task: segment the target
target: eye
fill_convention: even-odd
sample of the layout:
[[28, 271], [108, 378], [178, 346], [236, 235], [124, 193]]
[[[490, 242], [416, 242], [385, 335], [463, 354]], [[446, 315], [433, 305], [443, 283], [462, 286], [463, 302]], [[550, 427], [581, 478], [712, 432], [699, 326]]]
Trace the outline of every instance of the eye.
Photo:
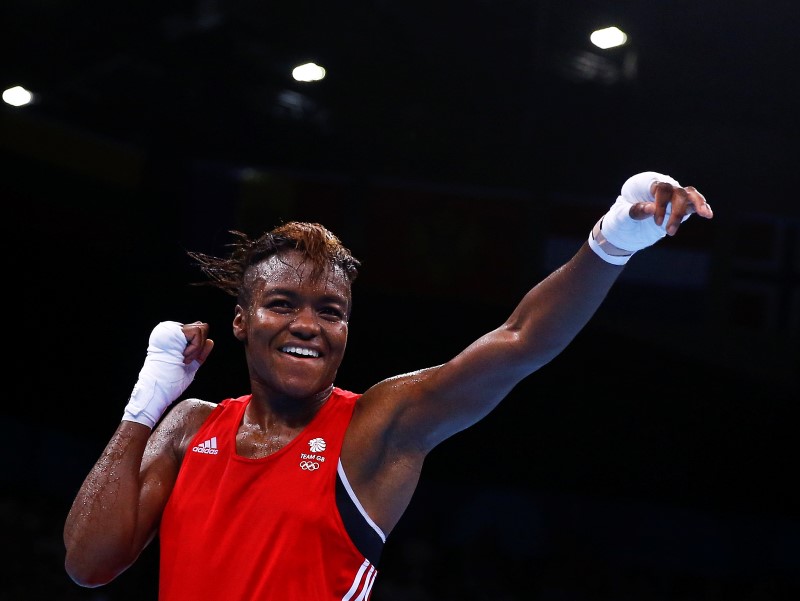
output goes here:
[[321, 308], [320, 314], [323, 318], [329, 321], [341, 321], [346, 317], [343, 311], [337, 307], [331, 306]]
[[291, 311], [293, 308], [292, 304], [286, 299], [272, 299], [264, 305], [269, 309], [281, 313], [285, 313]]

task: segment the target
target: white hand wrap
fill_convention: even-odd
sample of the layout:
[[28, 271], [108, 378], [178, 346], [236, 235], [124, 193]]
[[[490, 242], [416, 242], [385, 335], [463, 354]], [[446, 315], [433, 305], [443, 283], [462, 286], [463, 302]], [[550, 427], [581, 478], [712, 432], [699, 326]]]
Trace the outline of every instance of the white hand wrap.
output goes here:
[[133, 389], [122, 419], [143, 424], [153, 428], [171, 403], [181, 395], [192, 381], [200, 364], [197, 360], [185, 366], [183, 352], [187, 343], [179, 322], [167, 321], [158, 324], [151, 333], [145, 361], [139, 373], [139, 378]]
[[[654, 181], [667, 182], [676, 187], [680, 187], [679, 182], [667, 175], [649, 171], [632, 176], [623, 184], [620, 195], [604, 217], [599, 221], [600, 227], [595, 226], [589, 237], [589, 245], [595, 253], [609, 263], [624, 265], [635, 252], [652, 245], [666, 235], [666, 228], [671, 212], [671, 203], [667, 205], [665, 218], [659, 227], [652, 217], [640, 220], [633, 219], [630, 215], [630, 210], [633, 205], [640, 202], [655, 202], [655, 197], [650, 188]], [[682, 220], [688, 219], [689, 213]]]

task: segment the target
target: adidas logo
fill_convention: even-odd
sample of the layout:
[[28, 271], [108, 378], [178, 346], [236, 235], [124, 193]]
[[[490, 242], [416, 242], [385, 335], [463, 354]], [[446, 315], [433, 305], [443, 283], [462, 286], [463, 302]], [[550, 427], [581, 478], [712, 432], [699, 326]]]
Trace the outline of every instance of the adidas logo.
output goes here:
[[198, 453], [214, 455], [218, 454], [217, 441], [217, 437], [213, 437], [194, 447], [193, 446], [192, 451]]

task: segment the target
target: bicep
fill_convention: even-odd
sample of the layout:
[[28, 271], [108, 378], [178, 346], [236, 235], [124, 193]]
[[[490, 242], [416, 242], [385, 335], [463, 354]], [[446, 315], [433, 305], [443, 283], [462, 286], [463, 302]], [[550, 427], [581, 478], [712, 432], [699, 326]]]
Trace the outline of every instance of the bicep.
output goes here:
[[143, 544], [147, 544], [156, 534], [162, 514], [176, 481], [181, 462], [183, 441], [186, 437], [185, 433], [186, 421], [177, 409], [172, 414], [168, 414], [156, 428], [148, 441], [143, 458], [140, 473], [139, 522], [137, 526], [137, 535]]
[[426, 452], [456, 433], [474, 424], [491, 412], [519, 381], [538, 367], [525, 360], [518, 348], [521, 343], [516, 332], [506, 327], [501, 327], [481, 337], [448, 362], [441, 365], [398, 377], [382, 383], [385, 402], [391, 406], [387, 413], [395, 416], [390, 429], [397, 444], [418, 448]]

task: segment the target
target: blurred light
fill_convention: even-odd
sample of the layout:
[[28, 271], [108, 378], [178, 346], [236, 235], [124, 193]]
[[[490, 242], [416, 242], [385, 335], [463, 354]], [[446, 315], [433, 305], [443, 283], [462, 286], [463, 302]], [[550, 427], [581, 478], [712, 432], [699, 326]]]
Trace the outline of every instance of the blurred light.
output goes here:
[[306, 63], [308, 64], [301, 65], [293, 69], [292, 73], [294, 80], [307, 82], [320, 80], [324, 78], [326, 73], [324, 68], [314, 63]]
[[591, 42], [602, 49], [606, 49], [622, 45], [627, 41], [627, 35], [622, 31], [614, 26], [603, 29], [594, 31], [590, 37]]
[[560, 69], [563, 75], [572, 81], [590, 81], [607, 85], [614, 84], [621, 80], [622, 74], [619, 64], [611, 58], [588, 51], [584, 51], [571, 56], [564, 60]]
[[325, 128], [327, 124], [327, 111], [322, 107], [313, 99], [306, 95], [292, 90], [283, 90], [277, 96], [270, 110], [271, 114], [277, 119], [301, 122], [312, 126]]
[[2, 95], [2, 99], [8, 104], [14, 106], [23, 106], [32, 102], [33, 94], [21, 86], [15, 86], [5, 90]]
[[308, 102], [305, 96], [297, 92], [288, 90], [283, 90], [277, 96], [275, 110], [281, 116], [296, 119], [302, 119], [305, 115]]

